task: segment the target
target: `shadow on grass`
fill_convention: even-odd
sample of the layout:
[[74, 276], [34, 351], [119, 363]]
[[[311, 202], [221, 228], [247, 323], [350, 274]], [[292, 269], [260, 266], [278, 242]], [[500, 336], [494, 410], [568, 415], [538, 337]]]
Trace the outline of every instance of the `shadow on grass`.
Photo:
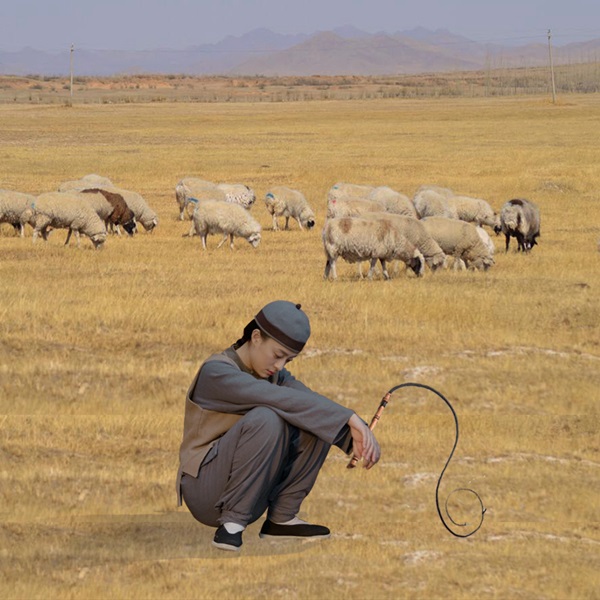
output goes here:
[[258, 535], [262, 521], [250, 525], [244, 533], [244, 543], [240, 552], [228, 552], [214, 548], [211, 544], [215, 529], [197, 523], [191, 515], [175, 513], [170, 515], [100, 515], [76, 517], [51, 523], [38, 521], [5, 523], [0, 526], [0, 548], [7, 570], [31, 569], [32, 564], [37, 572], [57, 569], [94, 567], [119, 563], [123, 564], [141, 561], [161, 561], [191, 559], [219, 559], [244, 556], [266, 556], [298, 553], [307, 549], [312, 542], [288, 540], [274, 541], [261, 540]]

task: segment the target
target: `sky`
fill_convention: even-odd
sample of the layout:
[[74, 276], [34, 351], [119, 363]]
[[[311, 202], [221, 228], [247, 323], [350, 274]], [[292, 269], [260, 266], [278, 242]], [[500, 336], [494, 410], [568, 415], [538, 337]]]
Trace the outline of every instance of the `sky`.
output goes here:
[[421, 27], [432, 30], [445, 29], [476, 41], [515, 45], [537, 42], [547, 43], [547, 31], [552, 30], [552, 39], [557, 45], [600, 38], [600, 0], [506, 0], [490, 2], [483, 0], [101, 0], [0, 0], [0, 50], [13, 51], [26, 47], [59, 52], [73, 45], [82, 49], [144, 50], [166, 48], [178, 50], [197, 45], [214, 43], [230, 35], [238, 37], [252, 30], [263, 27], [282, 34], [312, 33], [349, 25], [370, 33], [384, 31], [390, 33]]

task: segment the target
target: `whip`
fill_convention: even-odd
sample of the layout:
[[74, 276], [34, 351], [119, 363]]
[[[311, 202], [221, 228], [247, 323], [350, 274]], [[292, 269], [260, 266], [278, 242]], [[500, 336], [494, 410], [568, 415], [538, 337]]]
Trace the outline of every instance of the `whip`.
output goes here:
[[[445, 528], [452, 534], [457, 537], [464, 538], [471, 536], [481, 528], [486, 510], [483, 504], [481, 497], [473, 490], [469, 488], [458, 488], [452, 491], [448, 496], [445, 503], [445, 512], [447, 517], [453, 525], [460, 527], [465, 527], [468, 523], [458, 523], [451, 516], [448, 509], [448, 503], [451, 496], [458, 492], [467, 492], [475, 496], [481, 508], [481, 513], [479, 522], [475, 528], [468, 533], [457, 533], [448, 525], [441, 511], [439, 499], [439, 490], [443, 476], [453, 455], [458, 443], [459, 433], [458, 418], [454, 409], [450, 403], [440, 392], [429, 386], [417, 383], [404, 383], [391, 388], [383, 397], [376, 412], [371, 421], [369, 429], [373, 430], [380, 418], [390, 399], [392, 394], [397, 390], [404, 387], [415, 387], [424, 389], [432, 392], [442, 399], [450, 409], [454, 419], [455, 427], [455, 439], [454, 444], [447, 460], [442, 470], [437, 483], [435, 493], [435, 499], [437, 511], [441, 521]], [[359, 459], [358, 457], [354, 456], [346, 467], [350, 469], [355, 467]]]

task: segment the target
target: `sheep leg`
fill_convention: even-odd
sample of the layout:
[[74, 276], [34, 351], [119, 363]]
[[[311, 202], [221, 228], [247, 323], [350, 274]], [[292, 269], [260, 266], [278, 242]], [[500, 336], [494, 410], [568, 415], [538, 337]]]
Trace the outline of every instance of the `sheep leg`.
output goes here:
[[285, 230], [289, 230], [289, 216], [286, 216], [285, 219]]
[[230, 247], [232, 251], [234, 248], [234, 235], [232, 232], [230, 235]]
[[273, 231], [277, 231], [279, 230], [277, 220], [277, 218], [274, 213], [272, 216], [273, 227]]
[[207, 250], [206, 240], [207, 234], [205, 233], [201, 233], [201, 240], [202, 242], [203, 250]]
[[[389, 274], [387, 270], [386, 260], [384, 259], [380, 259], [380, 261], [382, 269], [383, 276], [385, 280], [389, 280], [390, 278]], [[373, 270], [376, 264], [377, 260], [375, 259], [374, 258], [371, 262], [371, 271]]]
[[67, 237], [64, 245], [68, 245], [72, 234], [72, 229], [70, 228], [69, 227]]
[[325, 268], [324, 279], [328, 279], [331, 273], [331, 279], [333, 280], [337, 279], [336, 264], [337, 257], [328, 257]]
[[509, 248], [510, 240], [510, 234], [506, 233], [505, 236], [505, 252], [508, 252]]

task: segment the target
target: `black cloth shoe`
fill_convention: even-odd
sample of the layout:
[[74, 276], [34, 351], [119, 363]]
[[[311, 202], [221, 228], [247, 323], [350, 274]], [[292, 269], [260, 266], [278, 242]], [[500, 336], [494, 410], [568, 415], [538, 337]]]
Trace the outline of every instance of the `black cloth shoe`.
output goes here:
[[270, 521], [266, 520], [263, 525], [259, 534], [260, 538], [270, 537], [277, 538], [294, 538], [317, 539], [324, 539], [330, 537], [330, 530], [325, 526], [309, 524], [297, 524], [287, 525], [277, 524]]
[[222, 525], [216, 530], [212, 545], [220, 549], [230, 551], [240, 551], [242, 544], [242, 532], [233, 533], [229, 533], [223, 525]]

